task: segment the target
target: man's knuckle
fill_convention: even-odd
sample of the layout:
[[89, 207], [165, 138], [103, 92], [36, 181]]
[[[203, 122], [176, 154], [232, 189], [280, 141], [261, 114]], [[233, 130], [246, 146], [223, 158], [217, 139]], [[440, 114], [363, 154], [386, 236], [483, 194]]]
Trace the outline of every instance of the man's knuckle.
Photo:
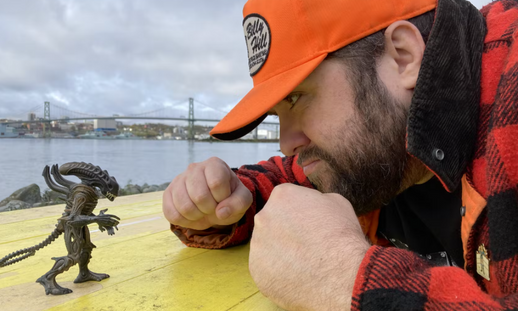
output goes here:
[[330, 198], [335, 199], [343, 199], [343, 196], [339, 195], [341, 194], [333, 193], [325, 193], [324, 195]]
[[198, 163], [190, 163], [187, 168], [187, 171], [191, 171], [196, 170], [199, 165]]
[[340, 203], [345, 204], [350, 204], [350, 203], [346, 198], [339, 194], [335, 193], [327, 193], [326, 195], [333, 200]]
[[173, 192], [177, 187], [183, 183], [184, 183], [184, 178], [183, 174], [179, 174], [181, 175], [176, 176], [172, 181], [168, 187], [168, 189], [172, 189], [169, 191]]
[[274, 189], [274, 191], [277, 190], [277, 191], [285, 189], [288, 187], [288, 186], [289, 185], [284, 183], [282, 184], [277, 185]]
[[246, 196], [240, 196], [236, 198], [236, 206], [240, 211], [249, 207], [250, 203]]
[[279, 185], [274, 188], [274, 191], [278, 193], [290, 193], [294, 190], [296, 189], [295, 186], [289, 183], [284, 183]]
[[191, 200], [197, 205], [205, 203], [209, 200], [210, 196], [207, 192], [202, 192], [204, 193], [198, 193], [194, 194], [191, 196]]
[[178, 212], [183, 215], [189, 215], [195, 212], [196, 208], [194, 204], [190, 202], [185, 203], [181, 204], [178, 207]]
[[206, 161], [202, 162], [205, 164], [205, 167], [211, 167], [215, 165], [217, 165], [219, 159], [216, 157], [212, 157], [208, 158]]
[[207, 160], [208, 163], [219, 164], [225, 163], [221, 160], [221, 159], [215, 156], [213, 156], [208, 159]]
[[215, 179], [208, 181], [208, 183], [207, 184], [210, 190], [214, 191], [222, 189], [225, 185], [226, 183], [224, 179], [220, 178], [215, 178]]
[[207, 225], [203, 223], [197, 222], [194, 222], [190, 223], [189, 227], [196, 230], [204, 230], [209, 228], [210, 226]]
[[162, 202], [164, 202], [169, 199], [170, 196], [171, 198], [171, 194], [169, 189], [166, 189], [162, 194]]
[[254, 225], [256, 228], [256, 229], [261, 227], [262, 225], [263, 220], [265, 216], [264, 209], [254, 215]]
[[173, 212], [169, 213], [168, 212], [167, 218], [171, 223], [176, 225], [180, 225], [183, 223], [184, 219], [178, 212], [175, 213]]

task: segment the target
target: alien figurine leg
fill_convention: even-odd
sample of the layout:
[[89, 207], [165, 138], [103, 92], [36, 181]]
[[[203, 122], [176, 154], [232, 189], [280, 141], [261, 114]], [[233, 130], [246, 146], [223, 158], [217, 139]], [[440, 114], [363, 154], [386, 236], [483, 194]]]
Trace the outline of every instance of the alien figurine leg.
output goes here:
[[87, 226], [84, 226], [83, 229], [84, 245], [81, 252], [79, 259], [79, 266], [80, 270], [79, 274], [73, 283], [80, 283], [90, 281], [100, 281], [104, 279], [109, 278], [109, 274], [91, 272], [88, 268], [88, 265], [90, 261], [92, 249], [96, 246], [92, 243], [91, 243], [89, 231]]
[[46, 295], [52, 294], [53, 295], [62, 295], [72, 293], [72, 290], [62, 287], [58, 285], [55, 279], [57, 275], [62, 273], [68, 270], [72, 266], [77, 262], [72, 256], [68, 255], [69, 256], [55, 257], [51, 258], [56, 261], [52, 269], [42, 276], [35, 281], [44, 286]]

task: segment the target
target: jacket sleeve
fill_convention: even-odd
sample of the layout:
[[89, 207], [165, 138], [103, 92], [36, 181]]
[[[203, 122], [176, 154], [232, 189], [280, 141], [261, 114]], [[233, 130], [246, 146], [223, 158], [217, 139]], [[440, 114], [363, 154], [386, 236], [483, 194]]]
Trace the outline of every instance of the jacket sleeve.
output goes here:
[[484, 292], [473, 277], [463, 269], [456, 267], [439, 267], [430, 265], [426, 260], [409, 251], [390, 247], [371, 246], [362, 262], [355, 281], [352, 300], [351, 310], [518, 310], [518, 293], [497, 297]]
[[256, 213], [260, 211], [268, 199], [272, 191], [275, 186], [284, 183], [291, 183], [312, 188], [313, 186], [304, 174], [302, 169], [296, 162], [296, 157], [283, 157], [275, 156], [266, 161], [262, 161], [255, 165], [245, 165], [238, 169], [234, 169], [234, 171], [243, 184], [250, 190], [253, 196], [253, 203], [239, 222], [225, 229], [218, 229], [210, 228], [206, 230], [196, 230], [182, 227], [171, 224], [171, 229], [178, 237], [182, 242], [188, 246], [193, 247], [216, 249], [224, 248], [244, 243], [250, 238], [254, 224], [254, 217]]

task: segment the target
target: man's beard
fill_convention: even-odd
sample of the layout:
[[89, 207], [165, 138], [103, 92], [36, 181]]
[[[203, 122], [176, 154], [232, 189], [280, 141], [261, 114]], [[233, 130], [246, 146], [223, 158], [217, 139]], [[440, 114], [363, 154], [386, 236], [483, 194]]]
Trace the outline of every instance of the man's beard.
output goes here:
[[406, 129], [408, 113], [403, 104], [391, 96], [385, 86], [378, 80], [377, 86], [365, 91], [370, 92], [364, 100], [369, 100], [368, 104], [357, 98], [356, 105], [370, 105], [367, 109], [360, 110], [356, 108], [354, 121], [348, 120], [331, 137], [335, 144], [331, 150], [327, 151], [314, 146], [309, 146], [300, 153], [298, 161], [299, 165], [306, 160], [315, 159], [321, 160], [326, 167], [309, 176], [310, 181], [322, 192], [340, 194], [350, 201], [357, 215], [363, 215], [386, 205], [400, 190], [405, 183], [404, 177], [407, 164], [413, 167], [416, 161], [408, 160], [410, 156], [406, 154]]

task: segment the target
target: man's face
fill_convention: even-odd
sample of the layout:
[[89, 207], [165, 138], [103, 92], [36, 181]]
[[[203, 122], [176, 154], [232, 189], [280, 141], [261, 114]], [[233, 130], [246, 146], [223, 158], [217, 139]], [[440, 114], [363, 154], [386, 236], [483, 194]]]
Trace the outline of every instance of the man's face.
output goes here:
[[[338, 60], [326, 60], [284, 100], [273, 108], [271, 113], [279, 116], [281, 127], [281, 151], [287, 155], [299, 155], [298, 162], [311, 182], [315, 184], [320, 191], [339, 193], [351, 202], [357, 214], [361, 215], [379, 208], [395, 196], [405, 183], [403, 179], [408, 166], [415, 166], [414, 160], [408, 162], [405, 141], [408, 105], [395, 99], [381, 82], [366, 91], [367, 96], [357, 96], [347, 78], [347, 67]], [[362, 105], [368, 105], [369, 109], [356, 109]]]

